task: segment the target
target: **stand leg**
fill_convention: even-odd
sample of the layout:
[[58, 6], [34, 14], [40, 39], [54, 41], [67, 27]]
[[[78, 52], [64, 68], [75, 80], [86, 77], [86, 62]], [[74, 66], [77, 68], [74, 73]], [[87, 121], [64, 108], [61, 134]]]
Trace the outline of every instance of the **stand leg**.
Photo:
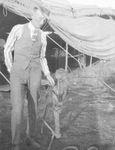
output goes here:
[[47, 150], [51, 150], [50, 149], [53, 142], [54, 137], [55, 135], [53, 133], [50, 141], [50, 143]]
[[61, 111], [57, 110], [58, 111], [54, 110], [54, 114], [55, 128], [55, 135], [57, 139], [60, 138], [61, 138], [60, 128], [60, 124], [59, 117], [60, 112]]

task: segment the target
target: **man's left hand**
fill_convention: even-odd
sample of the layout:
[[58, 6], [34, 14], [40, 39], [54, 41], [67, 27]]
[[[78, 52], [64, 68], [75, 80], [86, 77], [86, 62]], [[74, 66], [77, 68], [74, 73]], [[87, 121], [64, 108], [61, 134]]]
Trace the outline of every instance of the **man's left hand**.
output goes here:
[[50, 85], [54, 86], [55, 84], [54, 80], [50, 74], [47, 74], [46, 77], [47, 79], [50, 83]]

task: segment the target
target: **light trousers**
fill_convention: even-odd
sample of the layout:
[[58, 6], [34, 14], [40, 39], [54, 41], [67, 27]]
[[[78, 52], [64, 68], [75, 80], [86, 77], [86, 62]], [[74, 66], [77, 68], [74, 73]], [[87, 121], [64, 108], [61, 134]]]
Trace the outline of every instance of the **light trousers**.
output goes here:
[[[25, 99], [25, 95], [27, 92], [28, 108], [28, 120], [29, 126], [28, 124], [29, 129], [29, 133], [30, 137], [34, 137], [36, 132], [37, 111], [38, 102], [40, 89], [41, 75], [41, 69], [38, 65], [38, 67], [35, 67], [30, 65], [26, 70], [16, 67], [18, 66], [13, 65], [10, 76], [11, 88], [11, 102], [12, 106], [11, 117], [11, 124], [12, 140], [12, 144], [20, 144], [22, 120], [23, 118], [23, 112]], [[26, 88], [24, 87], [27, 87], [27, 91], [26, 93]]]

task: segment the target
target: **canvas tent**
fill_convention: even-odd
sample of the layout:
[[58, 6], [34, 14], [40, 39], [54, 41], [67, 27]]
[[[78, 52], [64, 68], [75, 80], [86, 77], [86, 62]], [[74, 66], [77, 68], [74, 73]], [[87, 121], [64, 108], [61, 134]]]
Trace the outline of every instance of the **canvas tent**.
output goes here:
[[51, 13], [51, 14], [48, 20], [49, 24], [64, 41], [79, 51], [88, 55], [96, 57], [102, 59], [111, 59], [115, 58], [115, 28], [114, 30], [115, 24], [115, 20], [111, 19], [104, 19], [98, 16], [102, 15], [106, 15], [115, 16], [115, 10], [111, 8], [100, 8], [96, 6], [76, 5], [72, 6], [65, 0], [35, 0], [27, 0], [29, 1], [24, 0], [23, 2], [20, 0], [0, 0], [0, 4], [1, 4], [7, 9], [19, 15], [24, 16], [27, 18], [30, 18], [30, 15], [34, 6], [41, 6], [39, 5], [46, 7]]
[[30, 18], [31, 11], [34, 6], [41, 5], [45, 7], [50, 10], [51, 14], [49, 18], [49, 23], [52, 28], [57, 32], [58, 35], [70, 45], [76, 49], [88, 55], [89, 55], [103, 59], [108, 59], [115, 58], [115, 28], [114, 30], [115, 25], [115, 21], [112, 19], [104, 19], [97, 16], [104, 15], [110, 15], [115, 16], [115, 10], [110, 8], [99, 8], [96, 6], [77, 5], [73, 6], [69, 5], [68, 1], [64, 0], [57, 1], [57, 0], [28, 0], [29, 1], [24, 0], [23, 2], [20, 0], [0, 0], [0, 4], [4, 6], [5, 8], [10, 10], [19, 15], [24, 16], [27, 18]]

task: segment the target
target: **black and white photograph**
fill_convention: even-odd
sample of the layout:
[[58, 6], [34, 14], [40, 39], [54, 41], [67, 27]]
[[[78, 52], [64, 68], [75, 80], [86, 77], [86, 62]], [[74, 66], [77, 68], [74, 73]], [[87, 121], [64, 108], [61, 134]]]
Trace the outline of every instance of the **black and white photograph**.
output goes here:
[[0, 150], [115, 150], [115, 0], [0, 0]]

